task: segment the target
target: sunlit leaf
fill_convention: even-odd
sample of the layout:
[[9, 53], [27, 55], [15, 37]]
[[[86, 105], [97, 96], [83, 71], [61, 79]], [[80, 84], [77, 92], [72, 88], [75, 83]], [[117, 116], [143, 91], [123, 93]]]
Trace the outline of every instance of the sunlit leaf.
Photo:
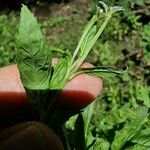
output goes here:
[[21, 10], [21, 16], [19, 30], [19, 36], [17, 56], [17, 62], [21, 76], [21, 81], [22, 79], [23, 84], [26, 88], [31, 89], [37, 90], [38, 89], [49, 89], [49, 85], [51, 74], [51, 52], [48, 45], [47, 45], [43, 36], [41, 32], [36, 19], [26, 6], [23, 6]]

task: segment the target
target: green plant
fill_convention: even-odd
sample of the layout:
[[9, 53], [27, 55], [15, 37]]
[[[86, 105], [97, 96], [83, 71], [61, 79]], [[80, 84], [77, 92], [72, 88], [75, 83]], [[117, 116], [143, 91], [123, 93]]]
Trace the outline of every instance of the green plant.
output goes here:
[[[112, 7], [108, 7], [105, 3], [101, 2], [100, 3], [105, 9], [98, 8], [97, 12], [91, 19], [85, 27], [83, 33], [75, 50], [73, 56], [69, 50], [64, 51], [49, 45], [46, 41], [40, 30], [39, 26], [35, 18], [32, 13], [28, 10], [26, 6], [23, 6], [21, 10], [21, 16], [19, 30], [19, 36], [17, 56], [17, 62], [21, 77], [21, 79], [27, 93], [29, 99], [33, 106], [38, 112], [40, 116], [41, 121], [45, 122], [50, 126], [56, 131], [60, 129], [62, 125], [68, 116], [61, 114], [56, 107], [56, 99], [58, 94], [64, 87], [68, 81], [72, 79], [77, 75], [83, 73], [88, 73], [92, 75], [99, 76], [103, 74], [118, 74], [122, 73], [122, 70], [114, 68], [99, 66], [101, 67], [89, 68], [80, 68], [83, 62], [91, 50], [93, 46], [101, 34], [111, 18], [113, 13], [114, 13], [123, 9], [117, 6]], [[59, 59], [57, 64], [53, 67], [51, 64], [51, 57], [53, 51], [59, 52], [63, 54], [61, 59]], [[77, 112], [88, 104], [86, 103], [78, 107]], [[99, 19], [103, 19], [102, 26], [99, 25]], [[59, 125], [56, 128], [56, 122]], [[51, 97], [51, 101], [49, 101], [49, 97]], [[88, 120], [90, 121], [91, 116]], [[87, 127], [84, 129], [87, 130]]]
[[1, 42], [0, 47], [0, 67], [1, 67], [7, 64], [14, 63], [15, 63], [15, 59], [16, 55], [15, 56], [16, 47], [15, 40], [16, 42], [17, 34], [17, 26], [18, 28], [17, 18], [16, 18], [14, 13], [10, 13], [10, 15], [9, 16], [2, 14], [4, 15], [0, 15], [0, 44]]
[[[114, 80], [107, 78], [104, 81], [103, 93], [97, 99], [96, 105], [90, 115], [88, 108], [87, 109], [87, 115], [91, 116], [90, 124], [88, 122], [88, 128], [85, 140], [84, 140], [87, 146], [87, 149], [110, 149], [111, 145], [114, 140], [115, 134], [123, 129], [126, 123], [132, 120], [131, 111], [133, 111], [144, 106], [146, 107], [145, 102], [150, 93], [149, 87], [150, 83], [149, 54], [149, 25], [148, 21], [149, 15], [149, 0], [144, 0], [144, 4], [138, 5], [132, 0], [123, 1], [106, 1], [112, 5], [119, 2], [125, 10], [120, 13], [116, 13], [115, 17], [112, 18], [106, 30], [104, 30], [103, 34], [96, 43], [86, 60], [93, 63], [95, 66], [104, 65], [111, 65], [117, 67], [121, 67], [128, 66], [128, 72], [124, 73], [122, 77], [116, 78]], [[40, 26], [48, 41], [56, 46], [58, 46], [62, 49], [70, 48], [68, 49], [71, 50], [75, 47], [82, 28], [88, 21], [93, 12], [88, 12], [88, 8], [82, 9], [72, 4], [73, 8], [69, 15], [63, 15], [63, 12], [59, 6], [61, 13], [53, 16], [51, 14], [47, 14], [44, 18], [39, 20]], [[0, 34], [1, 47], [0, 54], [0, 65], [3, 66], [11, 63], [15, 63], [15, 50], [17, 50], [15, 40], [17, 35], [18, 25], [18, 12], [12, 12], [5, 14], [1, 11]], [[136, 139], [131, 138], [130, 140], [126, 141], [121, 149], [124, 150], [132, 149], [137, 150], [145, 150], [149, 149], [149, 136], [150, 138], [149, 129], [150, 124], [149, 117], [149, 112], [148, 117], [140, 130], [135, 137]], [[79, 136], [81, 132], [78, 127], [79, 121], [76, 122], [77, 114], [75, 117], [71, 117], [67, 123], [67, 131], [69, 138], [69, 142], [72, 149], [76, 149], [77, 143], [80, 143]], [[140, 16], [140, 18], [135, 21], [130, 20], [130, 14], [134, 17]], [[141, 23], [140, 26], [136, 26], [133, 23]], [[76, 130], [79, 133], [75, 139]], [[95, 5], [89, 3], [90, 7]], [[68, 3], [63, 5], [68, 7]], [[49, 8], [52, 4], [46, 6]], [[87, 117], [83, 119], [87, 121]], [[81, 117], [77, 120], [82, 120]], [[63, 54], [56, 54], [59, 56]], [[52, 10], [54, 15], [55, 11]], [[133, 28], [133, 26], [137, 27]]]

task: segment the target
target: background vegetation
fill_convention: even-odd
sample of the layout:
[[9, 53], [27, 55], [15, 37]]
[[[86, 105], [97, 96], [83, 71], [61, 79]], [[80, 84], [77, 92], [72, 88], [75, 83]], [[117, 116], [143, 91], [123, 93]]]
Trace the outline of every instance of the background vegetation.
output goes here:
[[[85, 149], [96, 150], [106, 150], [110, 149], [115, 150], [123, 149], [146, 150], [150, 149], [150, 115], [149, 111], [150, 105], [150, 0], [119, 0], [121, 1], [113, 0], [104, 0], [107, 4], [114, 5], [114, 4], [123, 6], [126, 9], [121, 13], [117, 14], [112, 20], [99, 40], [94, 47], [87, 60], [95, 65], [100, 65], [122, 67], [128, 67], [127, 72], [122, 77], [114, 78], [106, 78], [104, 81], [104, 86], [103, 93], [98, 98], [96, 108], [92, 112], [92, 119], [88, 116], [90, 119], [84, 141], [80, 139], [82, 132], [77, 138], [73, 137], [74, 133], [78, 133], [78, 129], [80, 129], [77, 122], [82, 122], [84, 118], [78, 117], [77, 121], [75, 117], [71, 118], [67, 124], [70, 141], [72, 148], [81, 150]], [[24, 3], [29, 4], [29, 6], [36, 15], [37, 16], [44, 34], [46, 35], [49, 42], [53, 45], [64, 49], [68, 48], [72, 50], [74, 49], [82, 32], [82, 29], [86, 23], [95, 11], [95, 6], [96, 0], [87, 1], [83, 0], [57, 1], [57, 3], [50, 1], [48, 5], [47, 2], [32, 0], [24, 0]], [[15, 63], [16, 41], [17, 40], [20, 6], [16, 0], [17, 10], [11, 7], [9, 3], [2, 8], [3, 4], [1, 4], [0, 19], [0, 67], [10, 64]], [[76, 125], [74, 128], [74, 123], [76, 120]]]

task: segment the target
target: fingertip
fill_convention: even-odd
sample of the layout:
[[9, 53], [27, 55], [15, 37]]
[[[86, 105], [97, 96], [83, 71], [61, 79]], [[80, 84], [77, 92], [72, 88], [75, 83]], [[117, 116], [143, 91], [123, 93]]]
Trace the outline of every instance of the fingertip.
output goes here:
[[25, 103], [27, 98], [26, 95], [25, 89], [24, 89], [20, 79], [19, 69], [18, 71], [17, 65], [11, 65], [9, 66], [5, 66], [7, 67], [0, 68], [0, 86], [1, 84], [0, 89], [0, 103], [16, 103], [20, 104], [18, 103], [23, 103], [23, 104]]
[[[61, 106], [71, 109], [81, 109], [85, 107], [89, 104], [94, 101], [97, 96], [101, 93], [103, 85], [103, 83], [102, 79], [97, 77], [91, 76], [87, 74], [81, 74], [77, 76], [69, 82], [67, 84], [64, 89], [60, 95], [60, 98], [59, 98]], [[88, 63], [85, 63], [81, 66], [84, 67], [92, 67], [94, 66]]]
[[72, 80], [65, 86], [64, 90], [69, 91], [67, 90], [78, 91], [83, 91], [91, 94], [94, 98], [98, 96], [100, 93], [102, 89], [103, 83], [101, 78], [95, 77], [85, 74], [82, 74], [77, 76]]
[[[101, 91], [103, 86], [103, 82], [101, 78], [93, 76], [91, 76], [87, 74], [81, 74], [77, 76], [66, 85], [65, 89], [69, 90], [69, 89], [77, 91], [77, 90], [82, 91], [84, 91], [90, 93], [92, 95], [93, 95], [94, 98], [98, 96], [99, 95]], [[87, 62], [84, 62], [82, 66], [80, 67], [85, 68], [90, 68], [94, 67], [93, 65]]]

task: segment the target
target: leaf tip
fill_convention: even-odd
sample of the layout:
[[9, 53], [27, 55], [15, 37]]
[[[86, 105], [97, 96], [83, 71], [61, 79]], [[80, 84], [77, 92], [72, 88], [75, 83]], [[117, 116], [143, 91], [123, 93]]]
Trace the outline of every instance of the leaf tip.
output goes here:
[[28, 9], [26, 5], [22, 4], [20, 5], [22, 6], [21, 9]]

